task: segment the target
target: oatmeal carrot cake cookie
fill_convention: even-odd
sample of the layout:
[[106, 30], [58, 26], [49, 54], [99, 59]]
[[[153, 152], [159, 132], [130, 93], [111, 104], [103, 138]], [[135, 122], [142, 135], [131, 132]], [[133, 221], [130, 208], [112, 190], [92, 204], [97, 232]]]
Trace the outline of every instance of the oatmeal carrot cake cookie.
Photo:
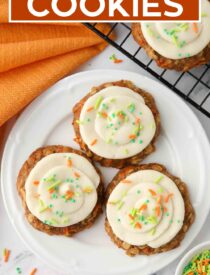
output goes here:
[[197, 66], [210, 62], [210, 0], [202, 0], [202, 6], [201, 21], [200, 23], [192, 22], [175, 23], [155, 22], [147, 23], [149, 22], [135, 23], [132, 24], [132, 31], [134, 38], [140, 46], [144, 48], [149, 56], [151, 58], [157, 62], [160, 67], [168, 69], [173, 69], [179, 71], [187, 71]]
[[98, 170], [84, 154], [71, 148], [63, 146], [48, 146], [37, 150], [31, 154], [20, 170], [17, 181], [17, 187], [25, 212], [26, 217], [31, 225], [35, 228], [51, 235], [63, 235], [70, 236], [86, 228], [91, 227], [95, 220], [102, 211], [103, 189], [103, 185], [100, 173]]
[[136, 164], [150, 154], [155, 150], [154, 144], [159, 134], [160, 128], [160, 117], [153, 97], [148, 93], [137, 87], [130, 81], [123, 80], [115, 82], [106, 83], [92, 89], [91, 92], [78, 103], [73, 108], [74, 117], [73, 124], [75, 130], [76, 136], [75, 140], [86, 153], [87, 156], [98, 162], [103, 166], [121, 168], [129, 164]]
[[107, 189], [107, 202], [105, 227], [106, 231], [116, 245], [120, 248], [124, 249], [129, 256], [141, 254], [150, 255], [168, 251], [179, 246], [189, 228], [194, 221], [195, 216], [186, 185], [178, 178], [170, 174], [165, 167], [159, 164], [144, 164], [146, 165], [132, 166], [122, 169], [115, 177], [109, 185]]

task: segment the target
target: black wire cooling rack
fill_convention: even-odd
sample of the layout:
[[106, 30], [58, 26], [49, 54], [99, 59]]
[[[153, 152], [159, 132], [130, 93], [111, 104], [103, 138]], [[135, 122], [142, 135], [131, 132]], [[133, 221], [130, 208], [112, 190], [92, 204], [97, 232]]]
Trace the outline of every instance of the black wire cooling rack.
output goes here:
[[[162, 69], [157, 67], [156, 63], [147, 56], [145, 52], [138, 44], [133, 42], [131, 31], [130, 24], [126, 23], [116, 23], [112, 24], [111, 28], [108, 33], [103, 34], [97, 27], [97, 23], [94, 24], [86, 23], [84, 25], [93, 31], [132, 60], [137, 64], [159, 80], [192, 105], [203, 113], [210, 118], [210, 64], [198, 67], [190, 71], [185, 73]], [[111, 37], [111, 35], [114, 31], [117, 37], [114, 41]]]

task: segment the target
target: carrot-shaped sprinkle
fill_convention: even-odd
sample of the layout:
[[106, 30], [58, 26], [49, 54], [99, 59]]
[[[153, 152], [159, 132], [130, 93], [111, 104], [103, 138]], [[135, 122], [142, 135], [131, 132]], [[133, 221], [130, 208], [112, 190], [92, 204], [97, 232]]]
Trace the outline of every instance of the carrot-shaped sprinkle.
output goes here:
[[163, 208], [164, 212], [165, 213], [169, 210], [165, 207]]
[[39, 185], [39, 181], [34, 181], [33, 184], [37, 186]]
[[156, 196], [157, 194], [154, 190], [150, 189], [148, 189], [152, 196]]
[[108, 116], [106, 112], [102, 112], [100, 113], [103, 118], [107, 118]]
[[52, 188], [48, 190], [48, 191], [51, 195], [55, 190], [56, 189]]
[[193, 23], [192, 27], [193, 25], [193, 31], [196, 33], [198, 33], [198, 27], [197, 23]]
[[156, 215], [159, 216], [160, 216], [160, 206], [157, 206], [155, 210], [156, 210]]
[[72, 167], [72, 160], [70, 159], [67, 160], [67, 165], [68, 167]]
[[142, 228], [141, 224], [138, 222], [135, 223], [135, 228], [140, 229]]
[[124, 179], [122, 182], [123, 183], [128, 184], [132, 183], [132, 181]]
[[136, 118], [135, 124], [138, 125], [139, 125], [140, 121], [140, 118]]
[[139, 211], [142, 211], [147, 209], [147, 205], [145, 204], [143, 204], [139, 209]]
[[130, 214], [128, 215], [131, 220], [134, 220], [134, 217]]
[[165, 198], [165, 202], [168, 203], [169, 199], [174, 196], [173, 195], [171, 192], [170, 194], [168, 194]]
[[80, 174], [76, 172], [74, 172], [74, 176], [77, 178], [80, 178]]
[[129, 139], [135, 139], [136, 137], [136, 135], [135, 134], [131, 134], [130, 136], [129, 134]]
[[124, 61], [120, 59], [115, 59], [114, 62], [116, 64], [122, 63]]
[[93, 109], [94, 111], [94, 107], [92, 106], [88, 108], [87, 111], [87, 112], [91, 112]]
[[10, 250], [9, 250], [5, 248], [3, 253], [4, 255], [3, 254], [4, 258], [4, 262], [8, 262], [10, 254], [11, 253]]
[[34, 268], [30, 273], [30, 275], [34, 275], [37, 271], [37, 268]]
[[162, 195], [160, 195], [157, 200], [157, 203], [160, 204], [162, 200]]
[[97, 139], [96, 139], [92, 141], [90, 145], [93, 146], [97, 143]]
[[67, 191], [67, 192], [65, 196], [66, 201], [67, 200], [71, 199], [74, 195], [74, 192], [70, 191]]

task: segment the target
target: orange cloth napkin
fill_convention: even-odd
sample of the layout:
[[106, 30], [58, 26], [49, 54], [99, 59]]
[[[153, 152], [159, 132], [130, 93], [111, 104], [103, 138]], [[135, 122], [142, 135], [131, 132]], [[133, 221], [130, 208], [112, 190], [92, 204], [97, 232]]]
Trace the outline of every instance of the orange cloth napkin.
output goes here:
[[[82, 64], [102, 51], [106, 47], [106, 43], [100, 38], [86, 27], [79, 23], [59, 24], [21, 24], [7, 23], [8, 17], [8, 5], [7, 0], [0, 0], [0, 22], [4, 21], [0, 26], [0, 118], [0, 126], [16, 114], [35, 98], [50, 86], [60, 79], [69, 74]], [[98, 27], [105, 33], [109, 32], [110, 26], [106, 24], [98, 24]], [[0, 130], [0, 144], [3, 133], [3, 128], [1, 126]]]

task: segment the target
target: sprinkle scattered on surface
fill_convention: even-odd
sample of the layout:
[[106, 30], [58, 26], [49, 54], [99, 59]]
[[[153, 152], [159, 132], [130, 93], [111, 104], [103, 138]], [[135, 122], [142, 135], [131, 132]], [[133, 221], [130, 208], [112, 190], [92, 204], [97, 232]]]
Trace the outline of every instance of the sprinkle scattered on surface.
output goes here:
[[122, 59], [118, 59], [115, 54], [112, 55], [108, 58], [112, 61], [114, 62], [112, 63], [118, 64], [123, 62], [123, 60]]
[[30, 275], [35, 275], [36, 271], [37, 273], [37, 268], [34, 268], [30, 273]]

